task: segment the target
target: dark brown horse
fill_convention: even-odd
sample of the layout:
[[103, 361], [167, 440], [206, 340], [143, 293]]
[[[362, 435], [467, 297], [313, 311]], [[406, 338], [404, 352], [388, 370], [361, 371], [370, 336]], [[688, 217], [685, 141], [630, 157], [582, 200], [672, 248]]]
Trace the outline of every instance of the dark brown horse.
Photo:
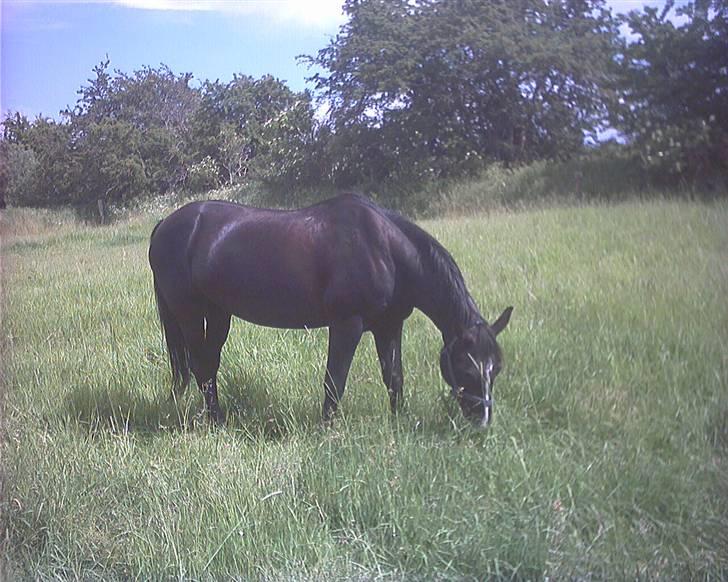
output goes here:
[[151, 237], [149, 253], [159, 314], [166, 339], [176, 392], [183, 390], [193, 372], [212, 419], [221, 420], [216, 383], [221, 351], [228, 334], [232, 315], [256, 324], [280, 328], [329, 327], [329, 343], [325, 379], [324, 418], [329, 420], [342, 396], [353, 355], [364, 331], [372, 331], [392, 410], [397, 412], [402, 400], [401, 336], [403, 323], [415, 307], [424, 312], [441, 331], [444, 343], [440, 359], [441, 370], [465, 416], [485, 426], [492, 418], [492, 388], [501, 366], [501, 353], [495, 338], [507, 325], [513, 308], [509, 308], [491, 325], [486, 322], [468, 292], [461, 273], [451, 255], [430, 235], [398, 214], [379, 207], [364, 197], [346, 194], [301, 210], [283, 211], [253, 208], [220, 201], [194, 202], [180, 208], [156, 226]]

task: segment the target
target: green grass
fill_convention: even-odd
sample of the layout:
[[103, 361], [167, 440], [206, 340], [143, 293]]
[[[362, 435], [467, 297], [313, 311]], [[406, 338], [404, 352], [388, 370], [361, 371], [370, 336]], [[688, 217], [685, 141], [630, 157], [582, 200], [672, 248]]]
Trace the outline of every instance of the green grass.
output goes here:
[[70, 225], [17, 233], [4, 241], [5, 395], [2, 456], [5, 483], [2, 505], [6, 575], [20, 579], [330, 579], [635, 578], [726, 578], [728, 569], [728, 205], [655, 201], [494, 213], [486, 217], [442, 219], [423, 223], [454, 254], [485, 317], [493, 318], [508, 304], [517, 308], [501, 342], [507, 362], [496, 387], [495, 421], [487, 432], [471, 429], [447, 397], [438, 369], [439, 332], [418, 313], [405, 326], [404, 350], [406, 413], [391, 419], [369, 336], [357, 353], [339, 418], [331, 429], [319, 424], [326, 331], [279, 331], [236, 322], [224, 351], [220, 380], [221, 402], [228, 414], [225, 428], [212, 429], [201, 419], [202, 398], [193, 390], [176, 406], [167, 399], [169, 376], [155, 312], [146, 253], [151, 217], [100, 229]]

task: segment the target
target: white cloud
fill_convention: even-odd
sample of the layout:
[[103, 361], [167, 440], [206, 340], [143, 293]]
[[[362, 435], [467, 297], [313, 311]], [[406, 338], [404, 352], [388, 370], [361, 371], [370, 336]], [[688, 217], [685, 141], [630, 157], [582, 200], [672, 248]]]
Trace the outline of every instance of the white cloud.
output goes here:
[[140, 9], [164, 11], [213, 11], [250, 16], [255, 16], [266, 19], [296, 23], [309, 27], [326, 27], [337, 26], [345, 21], [342, 11], [342, 0], [109, 0], [114, 4]]

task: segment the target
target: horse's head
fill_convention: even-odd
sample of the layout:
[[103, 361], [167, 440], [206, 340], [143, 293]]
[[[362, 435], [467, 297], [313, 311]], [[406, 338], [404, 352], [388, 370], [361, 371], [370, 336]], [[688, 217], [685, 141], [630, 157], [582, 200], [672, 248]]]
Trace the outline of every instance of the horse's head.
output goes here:
[[440, 365], [442, 376], [452, 389], [452, 393], [458, 402], [465, 417], [483, 427], [487, 426], [492, 419], [493, 401], [493, 388], [496, 376], [500, 371], [502, 363], [501, 351], [496, 341], [496, 336], [507, 326], [513, 307], [508, 307], [492, 325], [481, 322], [467, 329], [461, 334], [450, 340], [441, 352]]

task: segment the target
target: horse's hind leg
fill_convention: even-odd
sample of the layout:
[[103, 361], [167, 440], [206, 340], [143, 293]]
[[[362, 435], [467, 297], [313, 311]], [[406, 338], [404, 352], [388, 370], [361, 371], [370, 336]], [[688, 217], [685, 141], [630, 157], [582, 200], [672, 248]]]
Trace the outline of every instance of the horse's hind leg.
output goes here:
[[221, 351], [229, 333], [231, 319], [231, 315], [212, 305], [208, 305], [205, 316], [204, 367], [199, 376], [204, 379], [200, 385], [200, 389], [204, 395], [206, 407], [209, 417], [218, 423], [223, 420], [218, 401], [217, 388], [217, 373], [220, 365]]
[[231, 315], [212, 305], [206, 305], [205, 311], [198, 314], [186, 327], [185, 338], [189, 347], [191, 368], [197, 382], [198, 386], [204, 397], [206, 410], [211, 420], [222, 422], [222, 415], [219, 407], [217, 391], [217, 373], [220, 363], [221, 350], [227, 338], [230, 326]]

